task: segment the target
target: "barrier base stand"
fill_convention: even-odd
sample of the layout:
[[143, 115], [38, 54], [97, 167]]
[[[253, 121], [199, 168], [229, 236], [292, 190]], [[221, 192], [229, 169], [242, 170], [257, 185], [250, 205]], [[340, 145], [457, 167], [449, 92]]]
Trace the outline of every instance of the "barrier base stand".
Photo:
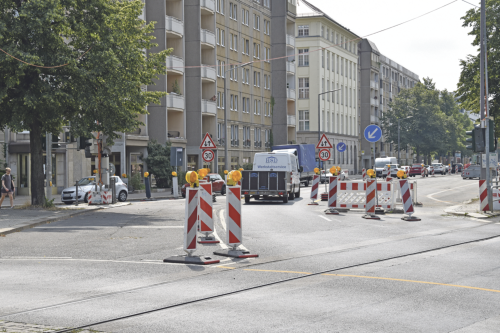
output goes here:
[[307, 205], [318, 205], [318, 203], [313, 201], [312, 202]]
[[220, 241], [215, 239], [215, 237], [206, 236], [204, 237], [199, 237], [198, 242], [200, 244], [211, 244], [220, 243]]
[[383, 215], [385, 214], [385, 210], [381, 208], [376, 208], [375, 210], [375, 214]]
[[408, 215], [410, 216], [405, 216], [401, 218], [401, 220], [408, 221], [421, 221], [421, 219], [415, 216]]
[[220, 260], [214, 259], [210, 257], [206, 256], [196, 256], [181, 255], [177, 256], [174, 256], [164, 259], [163, 262], [170, 263], [190, 264], [203, 265], [215, 264], [220, 263]]
[[328, 193], [326, 192], [324, 193], [322, 193], [321, 196], [321, 201], [328, 201]]
[[325, 211], [326, 215], [339, 215], [339, 211], [335, 210], [337, 209], [331, 208], [326, 210]]
[[377, 215], [366, 214], [361, 217], [365, 219], [380, 220], [380, 217], [376, 216]]
[[226, 250], [221, 250], [213, 252], [215, 256], [216, 255], [228, 257], [239, 258], [254, 258], [260, 256], [257, 254], [252, 254], [248, 251], [241, 250], [235, 249], [224, 249]]
[[422, 206], [424, 205], [420, 202], [417, 202], [413, 204], [416, 206]]

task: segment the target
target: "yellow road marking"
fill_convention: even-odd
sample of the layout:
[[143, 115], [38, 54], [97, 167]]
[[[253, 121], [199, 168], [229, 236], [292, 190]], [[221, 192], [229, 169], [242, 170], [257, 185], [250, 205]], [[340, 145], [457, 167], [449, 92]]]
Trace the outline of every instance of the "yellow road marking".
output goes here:
[[[491, 289], [460, 285], [442, 283], [423, 281], [405, 279], [389, 278], [384, 277], [364, 276], [357, 275], [339, 274], [324, 273], [323, 276], [327, 276], [348, 277], [357, 278], [372, 279], [405, 282], [444, 286], [460, 288], [477, 290], [493, 292], [500, 293], [500, 290]], [[250, 269], [242, 269], [245, 271], [267, 272], [299, 274], [310, 275], [314, 273], [308, 272], [289, 271], [277, 270], [272, 270]], [[232, 267], [216, 266], [218, 267], [228, 269], [235, 269], [238, 267]]]
[[390, 278], [381, 277], [363, 276], [354, 275], [334, 274], [329, 274], [325, 273], [320, 275], [347, 277], [365, 278], [368, 279], [388, 280], [395, 281], [407, 282], [425, 284], [437, 285], [454, 287], [470, 289], [486, 291], [495, 292], [500, 293], [500, 290], [491, 289], [475, 287], [459, 285], [440, 283], [423, 281], [413, 280], [402, 279]]

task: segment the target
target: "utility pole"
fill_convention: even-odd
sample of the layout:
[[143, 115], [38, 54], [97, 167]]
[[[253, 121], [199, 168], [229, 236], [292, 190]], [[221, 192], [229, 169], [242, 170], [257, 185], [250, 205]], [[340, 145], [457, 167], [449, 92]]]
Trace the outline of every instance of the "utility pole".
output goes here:
[[46, 183], [46, 197], [48, 201], [50, 201], [52, 197], [51, 181], [52, 179], [51, 155], [52, 141], [52, 134], [47, 132], [46, 133], [46, 161], [45, 165]]

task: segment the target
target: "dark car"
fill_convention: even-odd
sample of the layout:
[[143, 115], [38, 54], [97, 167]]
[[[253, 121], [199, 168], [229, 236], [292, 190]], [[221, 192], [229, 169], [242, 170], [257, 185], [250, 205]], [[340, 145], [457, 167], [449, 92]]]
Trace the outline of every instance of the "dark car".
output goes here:
[[[210, 178], [211, 183], [212, 181], [212, 192], [214, 193], [218, 193], [222, 195], [226, 194], [226, 187], [224, 179], [218, 174], [216, 173], [211, 173], [206, 176]], [[184, 199], [186, 195], [186, 188], [190, 186], [190, 185], [191, 184], [187, 183], [182, 186], [181, 190], [181, 194]]]
[[459, 163], [452, 165], [452, 173], [458, 172], [462, 172], [464, 168], [463, 169], [463, 164]]

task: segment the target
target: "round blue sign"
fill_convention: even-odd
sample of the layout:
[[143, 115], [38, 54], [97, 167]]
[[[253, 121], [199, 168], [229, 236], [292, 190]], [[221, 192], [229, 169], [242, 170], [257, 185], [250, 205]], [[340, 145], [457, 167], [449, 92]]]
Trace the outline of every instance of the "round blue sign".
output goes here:
[[344, 152], [346, 149], [346, 144], [342, 142], [341, 142], [336, 145], [338, 146], [336, 146], [338, 151], [340, 152]]
[[364, 135], [365, 139], [369, 142], [376, 142], [380, 140], [382, 136], [382, 131], [380, 127], [376, 125], [372, 124], [372, 125], [367, 126], [364, 131]]

